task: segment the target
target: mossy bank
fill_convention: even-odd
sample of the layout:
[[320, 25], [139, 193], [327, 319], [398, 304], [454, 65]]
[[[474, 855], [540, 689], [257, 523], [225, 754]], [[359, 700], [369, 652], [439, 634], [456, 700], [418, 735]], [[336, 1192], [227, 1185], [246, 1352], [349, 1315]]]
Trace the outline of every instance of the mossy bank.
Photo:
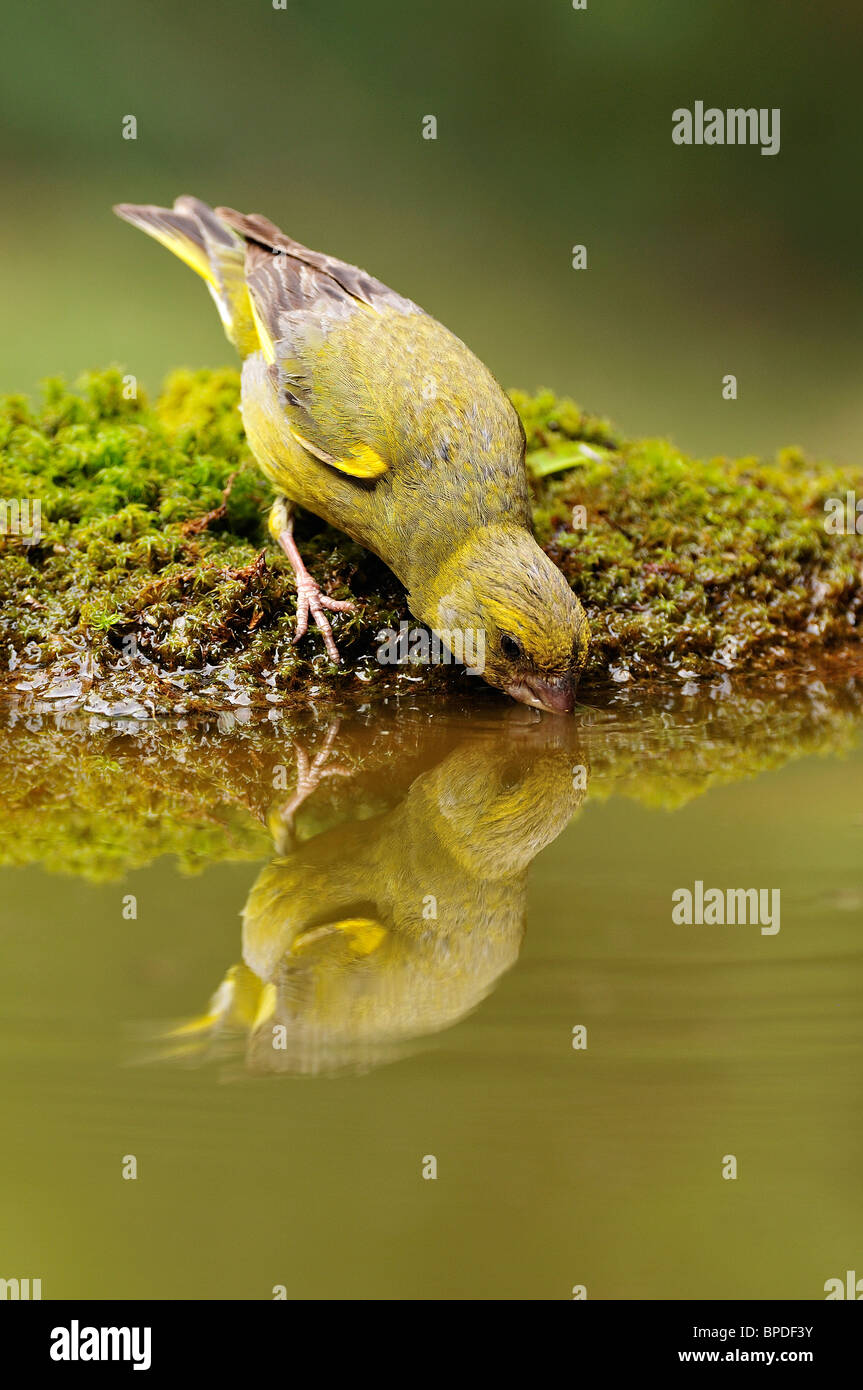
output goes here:
[[[294, 646], [295, 593], [289, 564], [267, 537], [266, 516], [272, 493], [247, 449], [238, 410], [239, 378], [235, 371], [176, 372], [152, 407], [140, 394], [133, 400], [118, 370], [83, 377], [74, 390], [50, 380], [39, 404], [14, 395], [0, 401], [0, 498], [5, 499], [0, 549], [0, 688], [17, 699], [130, 716], [312, 700], [359, 703], [400, 690], [475, 695], [481, 683], [447, 667], [381, 665], [376, 658], [379, 631], [410, 619], [400, 586], [382, 563], [340, 534], [306, 515], [297, 532], [309, 568], [334, 597], [354, 597], [356, 611], [337, 620], [343, 667], [331, 665], [316, 631]], [[863, 605], [863, 537], [831, 533], [824, 523], [827, 499], [863, 494], [863, 471], [813, 463], [791, 448], [772, 458], [694, 460], [663, 440], [626, 440], [607, 423], [546, 392], [532, 398], [515, 390], [511, 396], [525, 426], [537, 538], [583, 600], [594, 636], [586, 681], [691, 680], [784, 667], [856, 641]], [[39, 528], [10, 524], [28, 511], [39, 505]]]

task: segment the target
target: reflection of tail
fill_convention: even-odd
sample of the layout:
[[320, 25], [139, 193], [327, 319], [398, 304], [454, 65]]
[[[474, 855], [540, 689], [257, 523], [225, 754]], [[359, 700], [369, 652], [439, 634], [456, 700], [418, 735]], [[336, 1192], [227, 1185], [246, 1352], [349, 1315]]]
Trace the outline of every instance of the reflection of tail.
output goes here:
[[258, 349], [259, 343], [245, 280], [245, 242], [220, 219], [209, 206], [194, 197], [184, 196], [176, 200], [172, 210], [150, 205], [117, 204], [114, 209], [117, 215], [159, 241], [200, 275], [204, 279], [217, 306], [227, 336], [243, 356]]
[[[174, 1044], [168, 1054], [183, 1055], [200, 1053], [222, 1033], [252, 1033], [275, 1015], [277, 992], [275, 983], [266, 983], [245, 964], [234, 964], [227, 972], [222, 982], [211, 998], [206, 1011], [169, 1031], [163, 1039]], [[329, 958], [331, 968], [344, 968], [353, 960], [360, 960], [376, 951], [387, 935], [386, 928], [372, 918], [347, 918], [341, 921], [324, 924], [298, 933], [287, 955], [292, 958], [311, 952], [323, 959]]]
[[245, 964], [231, 966], [220, 985], [211, 998], [206, 1012], [180, 1025], [163, 1036], [164, 1040], [174, 1044], [168, 1051], [169, 1056], [201, 1052], [220, 1033], [251, 1031], [267, 1013], [272, 1012], [273, 1000], [265, 997], [268, 991], [273, 994], [272, 986], [266, 986]]

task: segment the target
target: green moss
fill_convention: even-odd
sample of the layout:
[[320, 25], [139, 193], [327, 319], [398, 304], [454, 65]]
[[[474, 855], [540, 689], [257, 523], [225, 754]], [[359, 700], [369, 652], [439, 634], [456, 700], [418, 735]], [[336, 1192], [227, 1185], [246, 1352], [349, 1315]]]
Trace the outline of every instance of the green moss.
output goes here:
[[[101, 711], [144, 713], [340, 698], [353, 702], [420, 688], [476, 693], [477, 685], [450, 668], [386, 668], [374, 661], [377, 631], [409, 617], [400, 588], [385, 566], [340, 534], [306, 516], [297, 534], [309, 566], [334, 597], [354, 596], [357, 611], [337, 622], [344, 667], [331, 667], [314, 632], [294, 647], [294, 584], [288, 563], [267, 537], [265, 521], [272, 492], [247, 450], [238, 409], [239, 375], [231, 370], [174, 373], [156, 404], [124, 398], [124, 377], [116, 370], [90, 374], [73, 390], [52, 379], [37, 406], [16, 395], [0, 401], [0, 498], [39, 499], [42, 535], [36, 543], [11, 533], [0, 537], [0, 680], [20, 697]], [[823, 501], [863, 487], [861, 472], [816, 465], [789, 449], [773, 460], [692, 460], [664, 441], [626, 441], [607, 423], [548, 393], [511, 393], [526, 431], [538, 537], [583, 600], [594, 632], [589, 675], [623, 681], [657, 676], [704, 677], [731, 670], [769, 669], [854, 639], [863, 601], [860, 537], [826, 534]]]
[[[723, 670], [766, 670], [790, 664], [804, 655], [856, 641], [863, 603], [863, 572], [860, 536], [830, 535], [825, 528], [824, 500], [854, 491], [863, 496], [863, 472], [808, 462], [798, 450], [786, 449], [767, 462], [753, 458], [694, 460], [663, 440], [615, 442], [609, 430], [600, 438], [595, 422], [562, 430], [560, 409], [543, 396], [559, 425], [551, 437], [536, 419], [535, 402], [530, 403], [531, 435], [544, 475], [534, 482], [536, 535], [585, 603], [593, 631], [590, 672], [610, 672], [616, 680], [672, 675], [683, 678], [712, 676]], [[545, 472], [556, 455], [565, 456], [574, 439], [605, 446], [584, 451], [576, 464], [562, 473]]]

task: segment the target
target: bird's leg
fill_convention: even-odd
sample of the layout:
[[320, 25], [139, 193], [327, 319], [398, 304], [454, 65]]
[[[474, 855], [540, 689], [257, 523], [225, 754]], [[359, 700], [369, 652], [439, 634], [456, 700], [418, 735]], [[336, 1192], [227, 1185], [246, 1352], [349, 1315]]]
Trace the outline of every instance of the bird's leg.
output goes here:
[[306, 568], [293, 537], [293, 518], [291, 504], [283, 497], [278, 497], [272, 508], [269, 517], [269, 529], [287, 556], [294, 571], [297, 589], [297, 620], [294, 643], [298, 643], [307, 631], [310, 611], [322, 635], [327, 652], [334, 664], [341, 660], [332, 632], [331, 626], [324, 611], [347, 612], [353, 611], [354, 606], [351, 602], [333, 599], [322, 593], [318, 585]]
[[294, 744], [297, 777], [294, 794], [288, 803], [275, 811], [268, 820], [278, 853], [286, 853], [292, 846], [294, 835], [294, 819], [299, 808], [325, 778], [336, 776], [352, 776], [352, 770], [337, 764], [327, 765], [340, 725], [340, 721], [333, 721], [329, 726], [322, 748], [311, 760], [305, 750], [298, 742]]

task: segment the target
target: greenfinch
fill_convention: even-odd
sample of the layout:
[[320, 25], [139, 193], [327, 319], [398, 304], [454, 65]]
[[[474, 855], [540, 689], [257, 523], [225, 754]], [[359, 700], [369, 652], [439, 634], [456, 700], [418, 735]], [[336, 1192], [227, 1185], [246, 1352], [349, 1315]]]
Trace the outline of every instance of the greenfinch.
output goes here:
[[573, 711], [577, 678], [587, 654], [589, 635], [585, 614], [569, 585], [533, 537], [523, 430], [514, 408], [489, 371], [458, 338], [417, 306], [356, 267], [302, 246], [261, 215], [245, 215], [184, 196], [172, 208], [118, 204], [116, 214], [159, 240], [205, 279], [228, 336], [243, 358], [241, 409], [250, 449], [278, 492], [269, 527], [291, 562], [297, 583], [297, 641], [306, 633], [311, 613], [333, 661], [340, 659], [326, 612], [344, 612], [352, 605], [323, 594], [303, 563], [293, 536], [293, 507], [299, 504], [382, 558], [405, 587], [410, 611], [458, 657], [468, 641], [482, 656], [471, 664], [492, 684], [523, 703], [555, 712]]

